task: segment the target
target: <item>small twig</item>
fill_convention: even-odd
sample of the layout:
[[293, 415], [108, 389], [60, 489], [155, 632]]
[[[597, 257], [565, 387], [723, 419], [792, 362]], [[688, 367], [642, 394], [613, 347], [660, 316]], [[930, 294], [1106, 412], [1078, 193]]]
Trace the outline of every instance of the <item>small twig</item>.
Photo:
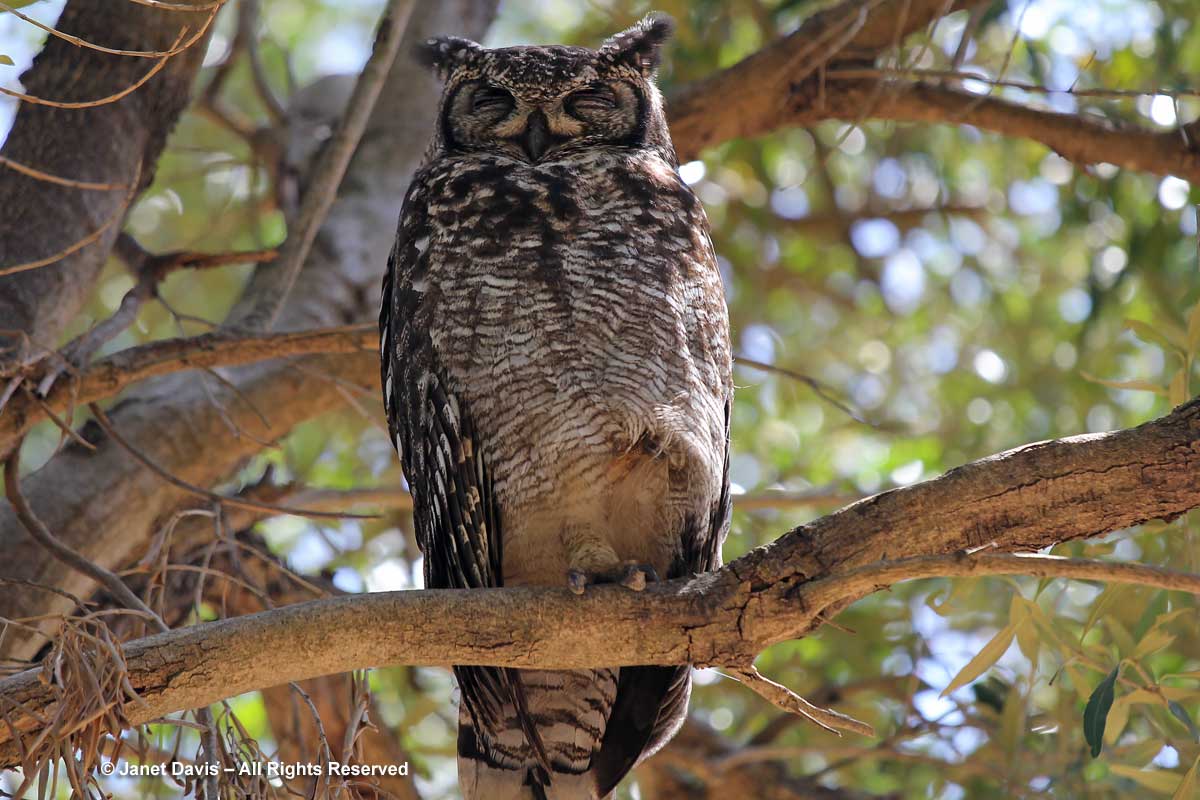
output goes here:
[[1186, 89], [1170, 90], [1082, 88], [1070, 87], [1060, 89], [1013, 79], [994, 78], [984, 74], [956, 69], [951, 70], [918, 68], [896, 69], [881, 67], [848, 67], [830, 69], [827, 74], [831, 79], [895, 78], [937, 79], [959, 81], [972, 81], [996, 88], [1012, 88], [1031, 93], [1044, 94], [1061, 94], [1102, 99], [1132, 99], [1160, 95], [1174, 98], [1200, 98], [1200, 89]]
[[[164, 68], [172, 56], [162, 56], [138, 81], [115, 93], [95, 100], [71, 102], [51, 100], [0, 87], [0, 93], [27, 103], [66, 109], [75, 109], [90, 108], [116, 102], [137, 90]], [[193, 39], [193, 43], [202, 36], [215, 17], [215, 11]], [[172, 45], [172, 50], [182, 41], [188, 30], [185, 26]]]
[[337, 189], [366, 128], [370, 115], [397, 54], [415, 0], [390, 0], [380, 22], [372, 54], [357, 81], [343, 118], [328, 143], [322, 150], [307, 187], [295, 228], [280, 249], [280, 256], [272, 267], [273, 285], [264, 291], [259, 302], [242, 322], [245, 327], [271, 329], [276, 322], [315, 240], [318, 229], [332, 205]]
[[42, 411], [60, 430], [66, 436], [82, 447], [90, 451], [95, 451], [96, 447], [89, 442], [72, 429], [70, 425], [53, 411], [35, 392], [23, 387], [33, 401], [40, 407]]
[[174, 252], [158, 255], [148, 253], [128, 233], [119, 233], [114, 250], [126, 263], [137, 279], [135, 285], [127, 291], [117, 309], [111, 316], [76, 338], [62, 348], [63, 362], [48, 370], [38, 383], [37, 393], [44, 398], [64, 371], [71, 367], [83, 368], [102, 346], [119, 335], [133, 323], [145, 302], [156, 295], [158, 284], [169, 274], [180, 269], [205, 269], [239, 263], [257, 263], [269, 260], [277, 254], [274, 250], [209, 254], [186, 252]]
[[903, 581], [940, 577], [964, 577], [990, 575], [1018, 575], [1043, 578], [1063, 578], [1143, 585], [1170, 591], [1181, 591], [1200, 595], [1200, 575], [1181, 572], [1153, 566], [1029, 553], [1007, 554], [970, 553], [963, 551], [947, 555], [922, 556], [871, 565], [832, 575], [803, 585], [797, 589], [798, 596], [808, 607], [817, 611], [830, 605], [847, 603]]
[[286, 117], [286, 110], [271, 88], [258, 44], [256, 30], [261, 9], [260, 0], [244, 0], [239, 7], [238, 24], [238, 32], [246, 31], [245, 50], [249, 62], [252, 80], [257, 94], [273, 124], [277, 126], [283, 125]]
[[[93, 231], [60, 251], [44, 258], [0, 268], [0, 277], [12, 274], [40, 268], [57, 262], [97, 241], [107, 230], [123, 218], [138, 189], [143, 166], [138, 160], [133, 178], [130, 182], [125, 199], [105, 221]], [[5, 91], [0, 86], [0, 91]]]
[[966, 22], [958, 45], [951, 62], [954, 69], [959, 69], [965, 61], [969, 45], [988, 10], [988, 5], [982, 4], [972, 9]]
[[817, 396], [824, 400], [856, 421], [868, 425], [873, 425], [853, 409], [832, 395], [831, 390], [820, 381], [806, 374], [764, 362], [742, 356], [736, 356], [733, 361], [737, 364], [781, 375], [809, 386]]
[[806, 718], [825, 730], [840, 735], [840, 731], [848, 731], [871, 737], [876, 735], [872, 726], [836, 711], [816, 706], [786, 687], [761, 675], [755, 666], [751, 665], [747, 667], [725, 667], [723, 671], [762, 697], [783, 710]]
[[17, 8], [0, 1], [0, 9], [45, 32], [51, 36], [58, 38], [78, 47], [112, 55], [146, 58], [167, 58], [175, 55], [189, 48], [203, 33], [206, 28], [202, 28], [199, 35], [181, 45], [173, 46], [170, 50], [162, 51], [129, 50], [109, 48], [61, 31], [21, 12]]
[[5, 485], [6, 495], [22, 525], [30, 536], [62, 563], [99, 583], [125, 606], [140, 612], [157, 621], [160, 632], [168, 630], [167, 626], [140, 598], [135, 595], [117, 575], [80, 555], [56, 537], [35, 514], [20, 490], [19, 480], [20, 446], [12, 449], [5, 462]]
[[0, 154], [0, 164], [26, 176], [45, 182], [83, 190], [102, 191], [123, 190], [129, 187], [124, 184], [106, 183], [83, 181], [60, 177], [15, 161]]
[[116, 430], [111, 421], [97, 404], [90, 402], [89, 407], [97, 422], [109, 437], [144, 466], [169, 483], [187, 492], [222, 505], [260, 511], [314, 518], [355, 519], [376, 519], [377, 515], [354, 514], [343, 512], [329, 512], [307, 509], [301, 509], [242, 500], [210, 491], [185, 481], [170, 473], [137, 449]]

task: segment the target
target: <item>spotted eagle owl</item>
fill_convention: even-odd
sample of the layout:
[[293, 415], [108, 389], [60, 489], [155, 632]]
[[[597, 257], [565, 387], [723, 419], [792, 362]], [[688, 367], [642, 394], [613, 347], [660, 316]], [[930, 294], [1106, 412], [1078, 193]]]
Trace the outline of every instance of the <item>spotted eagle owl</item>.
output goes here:
[[[732, 391], [730, 341], [723, 289], [703, 208], [680, 176], [654, 74], [672, 22], [653, 14], [595, 49], [560, 46], [486, 48], [462, 38], [444, 37], [425, 42], [421, 55], [444, 81], [438, 125], [423, 165], [407, 191], [385, 281], [381, 320], [382, 381], [390, 430], [413, 495], [427, 587], [568, 586], [579, 594], [592, 582], [619, 582], [629, 587], [717, 568], [729, 518], [728, 433]], [[599, 667], [571, 672], [460, 667], [459, 778], [465, 798], [581, 800], [606, 797], [634, 765], [669, 740], [683, 720], [690, 692], [689, 667]]]

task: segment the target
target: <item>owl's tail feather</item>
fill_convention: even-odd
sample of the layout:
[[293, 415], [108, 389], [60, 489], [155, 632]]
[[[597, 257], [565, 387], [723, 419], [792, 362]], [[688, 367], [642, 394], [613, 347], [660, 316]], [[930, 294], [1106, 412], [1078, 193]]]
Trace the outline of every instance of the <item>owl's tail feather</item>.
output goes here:
[[458, 751], [459, 779], [465, 800], [600, 800], [600, 792], [592, 760], [601, 747], [609, 714], [616, 696], [618, 671], [607, 669], [566, 671], [506, 671], [509, 687], [515, 690], [492, 719], [473, 717], [465, 703], [460, 708]]

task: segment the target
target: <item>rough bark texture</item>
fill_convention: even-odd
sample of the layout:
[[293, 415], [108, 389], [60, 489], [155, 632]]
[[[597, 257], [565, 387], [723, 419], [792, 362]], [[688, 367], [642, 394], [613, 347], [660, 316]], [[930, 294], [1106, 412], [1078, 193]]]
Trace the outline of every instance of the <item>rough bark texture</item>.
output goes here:
[[351, 328], [314, 329], [256, 336], [215, 333], [157, 341], [120, 351], [91, 365], [72, 380], [57, 381], [45, 398], [36, 398], [28, 393], [21, 393], [11, 398], [0, 416], [0, 454], [12, 446], [35, 424], [47, 417], [47, 410], [59, 415], [66, 415], [72, 408], [112, 396], [141, 381], [173, 373], [203, 368], [239, 366], [295, 354], [372, 354], [360, 359], [365, 380], [373, 367], [379, 339], [376, 326], [368, 324]]
[[[483, 664], [560, 669], [609, 665], [650, 664], [743, 665], [769, 645], [803, 635], [821, 623], [822, 614], [866, 593], [852, 579], [839, 589], [838, 575], [861, 565], [913, 556], [946, 554], [987, 544], [1000, 551], [1034, 549], [1127, 527], [1152, 519], [1169, 519], [1200, 505], [1200, 400], [1194, 400], [1163, 418], [1132, 429], [1033, 444], [968, 464], [928, 482], [879, 494], [795, 530], [733, 562], [717, 572], [650, 587], [638, 594], [613, 586], [596, 587], [580, 597], [564, 589], [435, 590], [381, 593], [306, 602], [267, 612], [187, 628], [134, 641], [125, 648], [129, 675], [144, 704], [128, 708], [132, 724], [281, 682], [371, 667], [402, 664]], [[0, 697], [7, 708], [22, 708], [13, 722], [18, 730], [34, 730], [38, 724], [29, 712], [45, 711], [54, 701], [54, 689], [31, 670], [0, 681]], [[0, 766], [16, 758], [10, 732], [0, 727]]]
[[[1087, 124], [991, 99], [967, 105], [956, 89], [890, 86], [877, 93], [869, 82], [829, 78], [823, 92], [815, 64], [827, 59], [829, 70], [862, 67], [909, 32], [920, 29], [950, 10], [976, 5], [972, 0], [847, 0], [810, 18], [795, 32], [744, 61], [675, 95], [671, 125], [685, 157], [729, 137], [758, 135], [784, 125], [809, 124], [827, 118], [859, 119], [866, 110], [874, 117], [949, 122], [966, 121], [998, 131], [1041, 139], [1076, 161], [1104, 160], [1136, 167], [1188, 175], [1195, 158], [1174, 135], [1137, 131], [1090, 135]], [[258, 440], [280, 438], [300, 422], [344, 404], [344, 392], [362, 388], [373, 394], [377, 371], [372, 354], [359, 357], [319, 357], [258, 363], [226, 372], [236, 390], [196, 374], [175, 374], [144, 386], [113, 410], [113, 421], [133, 445], [180, 478], [208, 487], [220, 482], [261, 448]], [[437, 89], [434, 80], [406, 59], [398, 61], [343, 187], [294, 291], [280, 327], [288, 330], [366, 322], [375, 315], [377, 287], [401, 197], [431, 127]], [[160, 521], [189, 499], [140, 466], [114, 443], [97, 436], [95, 454], [73, 445], [24, 482], [31, 503], [57, 535], [88, 557], [108, 567], [120, 567], [145, 546]], [[88, 583], [64, 569], [27, 539], [7, 509], [0, 509], [0, 549], [11, 555], [0, 568], [0, 575], [38, 581], [86, 595]], [[478, 38], [494, 12], [494, 0], [426, 4], [415, 14], [404, 47], [431, 33], [453, 31]], [[330, 118], [349, 94], [350, 81], [330, 78], [297, 98], [299, 116]], [[19, 617], [64, 612], [67, 604], [56, 595], [29, 591], [0, 594], [0, 616]], [[9, 442], [41, 412], [18, 394], [0, 426], [0, 440]], [[11, 633], [0, 648], [2, 656], [27, 659], [38, 649], [40, 637]], [[89, 141], [121, 142], [123, 163], [136, 163], [134, 140], [90, 135]], [[254, 305], [267, 274], [252, 281], [235, 315]], [[98, 383], [85, 385], [99, 396], [129, 384], [97, 375]], [[40, 91], [60, 94], [72, 75], [61, 72]], [[292, 149], [312, 151], [300, 127]], [[64, 395], [56, 395], [51, 406], [61, 411], [70, 406]], [[170, 124], [159, 116], [158, 140], [164, 135]], [[86, 172], [76, 176], [100, 180], [108, 173]], [[158, 363], [149, 372], [175, 368]], [[70, 164], [42, 164], [65, 171]]]
[[[216, 485], [262, 447], [258, 440], [276, 440], [301, 422], [343, 404], [346, 390], [374, 391], [378, 368], [373, 358], [307, 358], [301, 368], [287, 361], [269, 361], [227, 372], [233, 387], [210, 382], [206, 393], [199, 374], [176, 375], [148, 383], [112, 410], [112, 421], [131, 444], [167, 470], [193, 484]], [[340, 191], [277, 327], [289, 330], [367, 322], [377, 313], [377, 292], [407, 182], [423, 155], [440, 91], [434, 77], [410, 58], [398, 59]], [[23, 483], [30, 503], [50, 529], [71, 547], [109, 568], [122, 566], [187, 497], [133, 460], [116, 442], [97, 436], [95, 453], [73, 444]], [[18, 577], [86, 595], [90, 589], [88, 582], [48, 557], [18, 526], [8, 508], [0, 510], [0, 550], [9, 555], [0, 567], [0, 576]], [[411, 17], [401, 52], [410, 52], [421, 39], [450, 29], [479, 38], [495, 14], [495, 0], [456, 0], [422, 5]], [[60, 596], [29, 591], [0, 593], [0, 617], [23, 617], [70, 610]], [[321, 79], [296, 102], [308, 112], [334, 118], [349, 94], [346, 78]], [[42, 638], [18, 633], [4, 641], [2, 656], [28, 659], [40, 646]], [[256, 290], [270, 280], [253, 280], [235, 315], [257, 303]], [[251, 436], [232, 431], [209, 393], [228, 410], [228, 416]], [[258, 418], [256, 408], [266, 414], [268, 426]]]
[[[150, 184], [167, 137], [190, 100], [190, 87], [204, 57], [208, 33], [186, 50], [171, 57], [163, 69], [140, 88], [115, 103], [71, 110], [22, 102], [2, 152], [9, 159], [58, 177], [104, 184], [128, 185], [138, 175], [138, 193]], [[131, 194], [125, 189], [98, 191], [55, 185], [0, 166], [0, 269], [44, 258], [89, 235], [120, 212]], [[26, 332], [37, 348], [52, 348], [89, 295], [121, 227], [119, 218], [95, 242], [54, 264], [0, 277], [0, 328]], [[155, 66], [156, 59], [110, 55], [51, 37], [22, 79], [26, 93], [50, 100], [81, 102], [103, 98], [130, 87]], [[62, 31], [110, 48], [144, 51], [168, 51], [185, 27], [187, 40], [207, 22], [211, 11], [184, 13], [104, 0], [71, 0], [56, 25]], [[0, 335], [0, 348], [22, 344], [18, 338]], [[0, 351], [0, 364], [12, 358]], [[209, 5], [208, 0], [195, 0], [192, 5]]]
[[877, 2], [847, 0], [809, 17], [795, 32], [774, 42], [731, 67], [685, 87], [669, 98], [668, 107], [672, 136], [682, 161], [695, 157], [705, 148], [731, 139], [758, 136], [791, 123], [788, 97], [800, 85], [817, 81], [810, 77], [817, 68], [870, 65], [885, 50], [903, 42], [904, 38], [950, 12], [980, 5], [988, 0], [884, 0]]

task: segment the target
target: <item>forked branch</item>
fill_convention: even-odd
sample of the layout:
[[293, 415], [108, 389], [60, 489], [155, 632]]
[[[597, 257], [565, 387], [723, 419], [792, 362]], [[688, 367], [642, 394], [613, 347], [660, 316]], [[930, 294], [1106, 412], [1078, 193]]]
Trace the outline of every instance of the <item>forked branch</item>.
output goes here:
[[[1200, 400], [1194, 400], [1163, 418], [1132, 429], [1034, 444], [968, 464], [933, 480], [869, 498], [788, 533], [717, 571], [632, 592], [616, 587], [595, 587], [580, 598], [565, 589], [525, 588], [409, 591], [324, 599], [156, 635], [128, 643], [123, 654], [130, 683], [142, 702], [124, 707], [130, 725], [285, 681], [388, 665], [492, 664], [526, 668], [570, 669], [599, 664], [691, 664], [745, 669], [764, 648], [813, 631], [830, 613], [879, 588], [903, 580], [944, 575], [1025, 574], [1145, 584], [1171, 590], [1200, 591], [1200, 576], [1120, 563], [997, 554], [1101, 534], [1154, 519], [1169, 519], [1200, 505]], [[36, 737], [42, 713], [56, 702], [56, 685], [34, 669], [0, 681], [0, 703], [12, 725], [0, 727], [0, 764], [12, 764], [19, 750], [12, 731]], [[987, 546], [987, 552], [960, 552]]]

